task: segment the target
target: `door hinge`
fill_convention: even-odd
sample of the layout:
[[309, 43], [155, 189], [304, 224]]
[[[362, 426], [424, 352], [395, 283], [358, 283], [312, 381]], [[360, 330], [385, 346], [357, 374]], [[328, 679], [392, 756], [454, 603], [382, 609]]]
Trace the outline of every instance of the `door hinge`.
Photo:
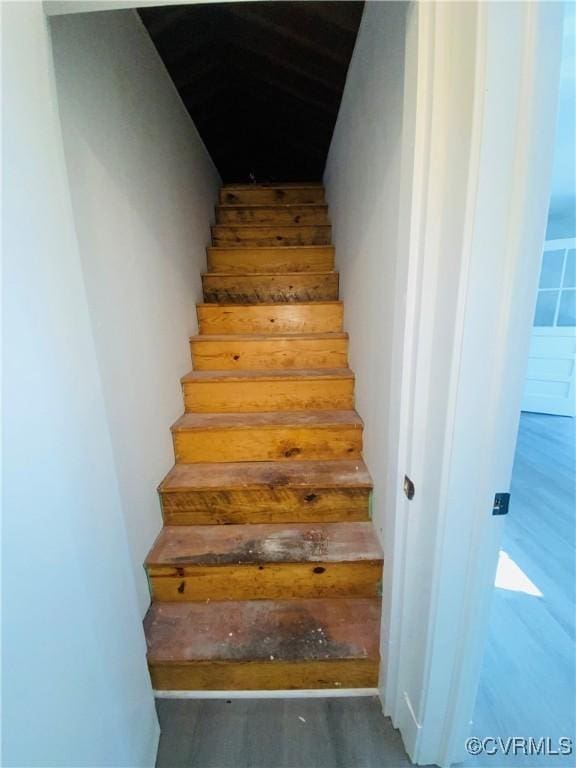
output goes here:
[[495, 493], [492, 515], [504, 515], [508, 514], [509, 509], [510, 493]]

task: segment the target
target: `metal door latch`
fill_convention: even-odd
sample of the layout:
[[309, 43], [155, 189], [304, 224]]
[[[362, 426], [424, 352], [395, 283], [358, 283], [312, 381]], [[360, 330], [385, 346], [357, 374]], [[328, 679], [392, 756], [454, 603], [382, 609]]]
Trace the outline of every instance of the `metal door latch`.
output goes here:
[[405, 474], [404, 481], [404, 492], [406, 496], [409, 500], [413, 499], [415, 491], [415, 487], [413, 481]]

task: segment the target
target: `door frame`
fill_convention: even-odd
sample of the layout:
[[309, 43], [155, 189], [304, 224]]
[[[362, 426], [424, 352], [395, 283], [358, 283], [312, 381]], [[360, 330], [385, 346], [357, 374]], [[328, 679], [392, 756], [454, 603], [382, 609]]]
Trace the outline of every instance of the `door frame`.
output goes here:
[[[549, 198], [559, 75], [563, 9], [561, 3], [415, 3], [407, 37], [404, 143], [398, 249], [407, 262], [398, 271], [394, 364], [402, 364], [394, 395], [397, 406], [394, 516], [387, 529], [383, 630], [384, 667], [381, 694], [385, 713], [391, 716], [414, 763], [446, 766], [465, 758], [464, 743], [469, 729], [478, 686], [503, 520], [492, 515], [494, 493], [509, 490]], [[402, 494], [404, 473], [414, 481], [416, 492], [411, 502]]]

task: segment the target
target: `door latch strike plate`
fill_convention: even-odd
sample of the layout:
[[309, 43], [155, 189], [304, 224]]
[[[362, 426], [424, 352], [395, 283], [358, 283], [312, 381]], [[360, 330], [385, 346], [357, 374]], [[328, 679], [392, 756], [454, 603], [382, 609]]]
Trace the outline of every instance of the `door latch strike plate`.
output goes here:
[[495, 493], [492, 515], [504, 515], [508, 514], [509, 509], [510, 493]]

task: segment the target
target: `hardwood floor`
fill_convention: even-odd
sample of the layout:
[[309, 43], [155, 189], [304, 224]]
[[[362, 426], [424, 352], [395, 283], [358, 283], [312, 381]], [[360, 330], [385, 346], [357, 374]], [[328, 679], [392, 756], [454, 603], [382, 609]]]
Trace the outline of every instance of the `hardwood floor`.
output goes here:
[[[568, 736], [575, 740], [575, 478], [575, 421], [569, 418], [522, 413], [512, 480], [511, 510], [505, 526], [491, 617], [490, 629], [471, 734], [479, 738], [521, 736], [538, 738]], [[576, 757], [499, 755], [469, 758], [466, 765], [506, 768], [510, 766], [575, 766]]]
[[332, 698], [265, 700], [158, 700], [157, 707], [162, 731], [156, 768], [404, 768], [412, 765], [403, 748], [399, 733], [382, 714], [380, 702], [375, 696], [374, 697]]

